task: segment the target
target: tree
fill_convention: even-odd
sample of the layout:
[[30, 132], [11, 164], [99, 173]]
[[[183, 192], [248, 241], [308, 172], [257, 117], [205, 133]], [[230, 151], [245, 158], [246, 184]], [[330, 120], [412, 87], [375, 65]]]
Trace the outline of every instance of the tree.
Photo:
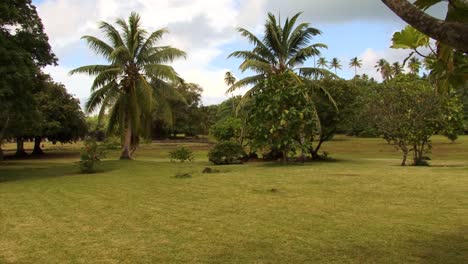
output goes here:
[[335, 72], [336, 75], [337, 73], [337, 69], [342, 69], [342, 67], [341, 63], [339, 59], [335, 57], [335, 59], [334, 57], [330, 63], [330, 68], [334, 68]]
[[39, 111], [39, 122], [37, 122], [34, 133], [34, 138], [35, 142], [32, 155], [42, 155], [43, 153], [40, 145], [43, 137], [53, 142], [69, 143], [85, 137], [87, 130], [86, 121], [78, 100], [74, 98], [68, 93], [63, 85], [58, 83], [53, 82], [49, 75], [45, 75], [40, 77], [42, 84], [39, 93], [35, 96]]
[[283, 161], [287, 162], [291, 152], [300, 151], [302, 160], [304, 160], [305, 154], [309, 149], [310, 145], [310, 135], [316, 135], [320, 129], [315, 106], [310, 93], [310, 85], [302, 82], [297, 82], [295, 75], [291, 72], [287, 72], [282, 74], [273, 75], [264, 81], [263, 89], [256, 90], [254, 95], [253, 106], [248, 108], [248, 126], [249, 130], [248, 134], [251, 139], [251, 148], [258, 150], [266, 150], [272, 153], [279, 153], [282, 157]]
[[[418, 31], [410, 26], [406, 26], [402, 31], [394, 33], [392, 40], [393, 43], [391, 47], [397, 49], [407, 49], [412, 51], [405, 62], [416, 54], [424, 58], [426, 67], [430, 71], [429, 78], [431, 81], [437, 88], [439, 92], [447, 94], [453, 91], [465, 86], [468, 79], [468, 56], [460, 52], [456, 51], [451, 47], [439, 42], [434, 46], [431, 43], [429, 37]], [[424, 48], [430, 52], [422, 52], [417, 48]], [[449, 17], [450, 13], [447, 16]]]
[[269, 13], [265, 26], [265, 32], [262, 40], [249, 31], [242, 28], [238, 29], [242, 36], [247, 38], [255, 47], [251, 50], [237, 51], [230, 54], [229, 58], [233, 57], [243, 59], [243, 63], [239, 67], [242, 72], [249, 70], [256, 73], [256, 75], [247, 77], [237, 81], [227, 92], [231, 92], [242, 87], [249, 86], [253, 87], [245, 94], [246, 98], [250, 97], [256, 90], [261, 89], [265, 79], [270, 76], [292, 71], [301, 76], [319, 76], [324, 75], [328, 72], [321, 69], [306, 67], [302, 67], [303, 63], [313, 56], [320, 55], [320, 48], [326, 48], [326, 45], [320, 43], [310, 44], [310, 39], [322, 33], [318, 29], [311, 27], [309, 23], [301, 23], [296, 26], [296, 23], [301, 13], [294, 15], [290, 20], [288, 17], [283, 25], [277, 22], [276, 18], [273, 14]]
[[[422, 11], [433, 5], [443, 1], [441, 0], [419, 0], [412, 4], [406, 0], [382, 0], [383, 3], [389, 7], [392, 11], [409, 24], [419, 31], [432, 38], [463, 52], [468, 52], [468, 24], [466, 24], [468, 4], [462, 0], [453, 0], [449, 1], [449, 12], [452, 12], [454, 16], [462, 18], [462, 21], [452, 21], [449, 17], [444, 21], [435, 18], [427, 14]], [[418, 7], [422, 9], [421, 11]]]
[[354, 66], [355, 72], [355, 77], [357, 74], [357, 68], [361, 68], [362, 66], [362, 60], [358, 59], [358, 57], [353, 57], [355, 58], [352, 58], [349, 64], [350, 68], [353, 68]]
[[[229, 88], [230, 87], [236, 83], [236, 79], [234, 75], [233, 76], [232, 72], [229, 71], [225, 73], [224, 82], [225, 80], [226, 86], [227, 84]], [[233, 109], [235, 109], [235, 104], [232, 105]], [[232, 101], [233, 103], [235, 102], [233, 101]], [[233, 94], [232, 95], [233, 97]]]
[[108, 109], [109, 115], [108, 131], [120, 134], [122, 141], [122, 148], [121, 159], [131, 159], [131, 155], [135, 150], [140, 136], [148, 136], [152, 119], [152, 110], [157, 99], [154, 94], [156, 85], [161, 85], [169, 80], [176, 82], [181, 80], [173, 68], [164, 64], [180, 57], [185, 57], [185, 52], [169, 46], [154, 46], [167, 33], [167, 29], [160, 29], [149, 34], [141, 27], [140, 16], [132, 12], [127, 22], [119, 18], [115, 22], [120, 30], [106, 22], [100, 22], [99, 27], [108, 39], [109, 43], [92, 36], [84, 36], [90, 47], [98, 54], [111, 63], [104, 65], [89, 65], [72, 70], [70, 74], [83, 73], [96, 76], [91, 89], [92, 93], [89, 100], [86, 104], [87, 113], [93, 112], [99, 106], [101, 118]]
[[376, 64], [375, 67], [377, 70], [377, 72], [380, 72], [383, 80], [387, 80], [392, 78], [392, 69], [389, 63], [384, 59], [379, 59]]
[[408, 66], [411, 74], [418, 75], [421, 67], [421, 62], [418, 58], [414, 57], [412, 57], [409, 61]]
[[17, 137], [18, 141], [18, 154], [24, 155], [23, 138], [31, 128], [29, 127], [36, 120], [37, 110], [34, 103], [35, 83], [36, 79], [40, 72], [40, 68], [49, 65], [56, 64], [57, 60], [51, 49], [41, 21], [34, 6], [30, 0], [12, 0], [0, 2], [0, 77], [0, 102], [2, 112], [0, 123], [2, 124], [0, 142], [0, 153], [3, 137]]
[[328, 68], [328, 62], [326, 58], [322, 57], [320, 57], [317, 63], [319, 67], [323, 69]]
[[385, 83], [379, 90], [377, 97], [372, 100], [370, 114], [373, 118], [374, 123], [383, 137], [387, 141], [403, 152], [403, 157], [401, 165], [406, 165], [408, 155], [413, 151], [413, 163], [416, 165], [425, 165], [424, 156], [431, 147], [430, 137], [440, 131], [446, 126], [448, 118], [447, 115], [453, 115], [447, 109], [446, 105], [451, 99], [437, 94], [427, 81], [415, 79], [415, 77], [400, 75], [394, 79]]
[[391, 67], [391, 72], [393, 76], [395, 76], [399, 75], [403, 73], [403, 68], [399, 62], [394, 62]]

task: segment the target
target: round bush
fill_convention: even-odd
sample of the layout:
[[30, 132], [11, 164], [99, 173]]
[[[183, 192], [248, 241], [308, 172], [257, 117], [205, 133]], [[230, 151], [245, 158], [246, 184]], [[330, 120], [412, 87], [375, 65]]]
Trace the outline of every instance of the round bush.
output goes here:
[[241, 145], [240, 144], [228, 141], [224, 141], [217, 144], [211, 149], [208, 155], [210, 161], [217, 165], [238, 164], [242, 164], [244, 159], [246, 155]]

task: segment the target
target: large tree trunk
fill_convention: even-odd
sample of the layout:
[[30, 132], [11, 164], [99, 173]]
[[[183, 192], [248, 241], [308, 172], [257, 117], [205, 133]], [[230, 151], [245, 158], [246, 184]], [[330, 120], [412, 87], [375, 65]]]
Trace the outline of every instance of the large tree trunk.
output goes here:
[[44, 153], [40, 146], [42, 141], [42, 137], [35, 137], [34, 144], [34, 148], [32, 154], [32, 155], [37, 156], [44, 155]]
[[126, 129], [125, 132], [124, 143], [123, 141], [122, 152], [120, 158], [122, 160], [130, 160], [131, 158], [131, 156], [132, 149], [131, 142], [132, 134], [131, 125], [129, 121]]
[[409, 24], [419, 31], [432, 38], [448, 45], [456, 49], [464, 52], [468, 52], [468, 25], [466, 24], [455, 22], [448, 22], [440, 20], [428, 15], [406, 0], [382, 0], [383, 3], [389, 7], [392, 11]]
[[18, 137], [16, 140], [17, 146], [17, 151], [16, 149], [15, 157], [24, 157], [28, 156], [24, 148], [24, 139], [22, 137]]

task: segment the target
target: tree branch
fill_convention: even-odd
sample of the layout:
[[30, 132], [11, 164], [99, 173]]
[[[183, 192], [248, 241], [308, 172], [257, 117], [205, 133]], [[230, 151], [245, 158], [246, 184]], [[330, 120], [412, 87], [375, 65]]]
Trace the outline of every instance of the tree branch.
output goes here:
[[421, 32], [432, 38], [448, 45], [460, 51], [468, 53], [468, 24], [453, 22], [448, 22], [440, 20], [428, 15], [406, 0], [381, 0], [385, 5], [406, 22]]

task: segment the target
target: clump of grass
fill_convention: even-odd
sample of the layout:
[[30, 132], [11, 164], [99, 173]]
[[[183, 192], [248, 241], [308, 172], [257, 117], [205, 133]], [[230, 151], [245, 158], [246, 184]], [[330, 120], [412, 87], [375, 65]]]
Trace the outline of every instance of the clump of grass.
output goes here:
[[188, 173], [179, 173], [175, 175], [174, 178], [181, 179], [193, 178], [192, 177], [192, 175]]
[[209, 167], [207, 167], [201, 172], [207, 174], [220, 173], [220, 171], [216, 169], [213, 169]]

